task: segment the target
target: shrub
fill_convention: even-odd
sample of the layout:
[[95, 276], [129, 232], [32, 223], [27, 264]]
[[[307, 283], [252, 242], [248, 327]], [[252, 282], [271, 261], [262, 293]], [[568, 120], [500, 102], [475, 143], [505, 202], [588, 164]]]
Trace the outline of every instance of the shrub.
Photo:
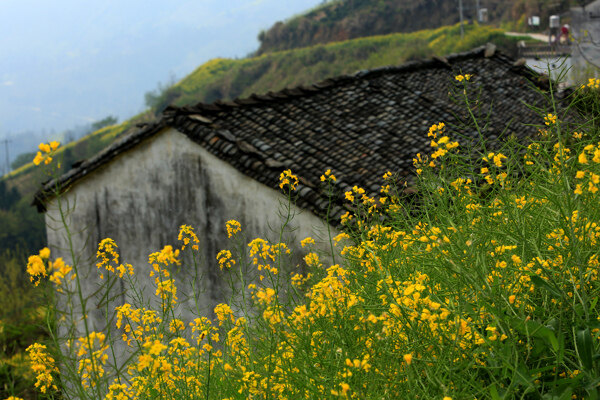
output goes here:
[[[226, 227], [232, 246], [216, 254], [221, 268], [243, 281], [238, 307], [219, 303], [212, 318], [200, 315], [184, 322], [178, 314], [176, 284], [169, 270], [180, 263], [184, 252], [194, 253], [197, 239], [191, 227], [182, 227], [177, 248], [169, 246], [149, 256], [156, 282], [156, 306], [136, 295], [134, 268], [119, 261], [114, 241], [106, 239], [99, 244], [98, 263], [106, 289], [123, 279], [140, 300], [117, 307], [115, 319], [105, 332], [91, 332], [84, 317], [84, 336], [56, 337], [55, 349], [69, 343], [56, 358], [61, 370], [64, 396], [82, 398], [362, 398], [489, 399], [597, 398], [599, 377], [599, 270], [600, 209], [597, 205], [600, 180], [600, 148], [597, 131], [588, 125], [574, 129], [564, 121], [572, 120], [552, 104], [539, 115], [540, 137], [526, 144], [511, 140], [499, 145], [471, 139], [461, 127], [434, 124], [427, 134], [431, 141], [431, 153], [415, 155], [417, 201], [410, 206], [402, 202], [403, 184], [395, 180], [393, 172], [385, 173], [380, 197], [371, 198], [358, 186], [345, 193], [349, 211], [342, 217], [343, 233], [331, 239], [331, 261], [314, 250], [315, 240], [304, 238], [306, 273], [283, 277], [279, 273], [288, 259], [288, 245], [256, 238], [246, 246], [242, 238], [243, 227], [231, 220]], [[68, 266], [41, 253], [29, 259], [28, 270], [34, 282], [50, 279], [66, 296], [79, 296], [78, 265]], [[467, 123], [483, 138], [485, 131], [473, 115], [478, 88], [477, 77], [458, 75], [455, 96], [462, 99], [473, 119]], [[32, 348], [39, 387], [51, 393], [57, 369], [43, 348]], [[297, 179], [290, 170], [281, 173], [285, 225], [291, 217], [290, 207]], [[131, 347], [131, 356], [121, 365], [111, 348], [121, 339]], [[321, 177], [326, 193], [335, 193], [335, 171], [328, 171]], [[575, 95], [587, 95], [596, 88], [585, 87]], [[255, 281], [248, 280], [247, 270], [260, 277]]]

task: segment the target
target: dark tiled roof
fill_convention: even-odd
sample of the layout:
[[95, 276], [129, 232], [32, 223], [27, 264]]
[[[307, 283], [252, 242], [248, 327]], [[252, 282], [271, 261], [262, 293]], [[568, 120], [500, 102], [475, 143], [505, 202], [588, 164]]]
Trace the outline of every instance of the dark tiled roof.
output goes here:
[[[277, 188], [281, 171], [288, 168], [300, 177], [297, 205], [322, 216], [328, 201], [322, 194], [319, 177], [325, 170], [331, 169], [338, 179], [337, 185], [341, 193], [355, 185], [365, 188], [368, 193], [377, 194], [384, 173], [389, 169], [410, 180], [414, 154], [429, 152], [428, 128], [433, 124], [442, 121], [452, 124], [465, 113], [463, 107], [449, 100], [449, 92], [456, 83], [454, 76], [460, 72], [474, 74], [473, 82], [483, 90], [480, 100], [484, 110], [492, 104], [493, 113], [485, 136], [497, 140], [512, 119], [529, 123], [536, 121], [538, 117], [522, 103], [540, 104], [541, 98], [531, 87], [532, 72], [488, 46], [468, 52], [421, 62], [413, 62], [397, 67], [386, 67], [333, 78], [308, 87], [299, 87], [233, 101], [167, 109], [160, 121], [121, 140], [60, 178], [60, 187], [67, 187], [124, 151], [169, 126], [174, 127], [213, 154], [245, 174], [270, 187]], [[514, 122], [508, 133], [524, 138], [536, 133], [534, 128]], [[56, 186], [56, 182], [50, 182], [36, 196], [34, 202], [42, 211], [50, 189]], [[332, 215], [335, 219], [344, 212], [341, 199], [333, 209]]]

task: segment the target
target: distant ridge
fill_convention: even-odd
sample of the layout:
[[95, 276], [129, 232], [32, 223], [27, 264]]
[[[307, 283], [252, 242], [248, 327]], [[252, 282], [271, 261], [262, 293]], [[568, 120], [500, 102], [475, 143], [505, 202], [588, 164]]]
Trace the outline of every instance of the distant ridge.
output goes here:
[[[258, 38], [261, 44], [255, 55], [272, 52], [375, 35], [412, 32], [425, 29], [433, 29], [459, 22], [458, 1], [454, 0], [332, 0], [304, 14], [292, 18], [284, 22], [277, 22], [269, 29], [260, 33]], [[561, 13], [568, 10], [571, 4], [582, 3], [574, 0], [479, 0], [480, 7], [488, 9], [489, 20], [493, 25], [507, 24], [512, 29], [524, 27], [525, 16], [540, 15], [542, 23], [541, 29], [545, 29], [549, 15], [553, 13]], [[463, 13], [466, 23], [476, 20], [476, 0], [463, 0]]]

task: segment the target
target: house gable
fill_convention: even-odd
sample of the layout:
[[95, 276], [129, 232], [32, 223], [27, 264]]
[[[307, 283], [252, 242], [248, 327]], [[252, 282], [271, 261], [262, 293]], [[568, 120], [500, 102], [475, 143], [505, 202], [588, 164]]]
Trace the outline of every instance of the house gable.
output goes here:
[[[46, 213], [48, 241], [54, 255], [71, 265], [77, 259], [84, 293], [92, 299], [89, 315], [93, 330], [101, 330], [106, 320], [100, 297], [94, 295], [97, 290], [96, 245], [107, 236], [117, 241], [122, 261], [136, 266], [139, 289], [148, 298], [154, 298], [154, 283], [149, 274], [148, 255], [169, 244], [177, 246], [177, 234], [182, 223], [193, 226], [200, 239], [197, 263], [187, 258], [185, 267], [174, 272], [184, 319], [196, 313], [192, 292], [200, 293], [199, 304], [202, 311], [210, 311], [216, 304], [229, 299], [226, 275], [219, 270], [215, 257], [220, 250], [232, 246], [225, 233], [225, 221], [236, 218], [242, 224], [245, 237], [236, 244], [243, 253], [247, 242], [259, 236], [279, 241], [278, 230], [282, 222], [277, 211], [287, 201], [278, 188], [280, 172], [289, 168], [301, 179], [296, 192], [298, 206], [291, 206], [295, 219], [281, 239], [295, 251], [297, 261], [285, 264], [301, 272], [299, 240], [307, 236], [315, 237], [322, 251], [330, 250], [328, 232], [336, 233], [320, 219], [328, 208], [328, 197], [318, 177], [329, 168], [339, 178], [334, 188], [341, 198], [334, 198], [330, 215], [334, 223], [345, 210], [341, 195], [355, 185], [365, 188], [370, 196], [378, 193], [382, 175], [390, 169], [409, 182], [412, 176], [412, 160], [417, 152], [428, 153], [430, 148], [427, 130], [434, 123], [458, 124], [464, 116], [461, 105], [448, 100], [448, 92], [462, 89], [453, 78], [460, 73], [474, 74], [473, 85], [481, 89], [480, 104], [484, 111], [493, 105], [494, 111], [484, 134], [493, 145], [509, 133], [524, 139], [534, 134], [536, 128], [514, 125], [506, 131], [513, 117], [533, 123], [538, 118], [523, 102], [539, 104], [542, 100], [530, 86], [529, 71], [488, 47], [444, 58], [364, 72], [332, 79], [313, 85], [234, 101], [167, 109], [161, 120], [126, 137], [44, 187], [36, 196], [35, 204]], [[110, 308], [132, 301], [133, 295], [122, 286], [113, 288]], [[258, 271], [249, 264], [243, 274], [247, 281], [258, 278]], [[69, 241], [61, 224], [59, 201], [72, 237]], [[477, 139], [480, 135], [470, 127], [462, 131], [465, 138]], [[56, 198], [51, 190], [61, 187], [62, 195]], [[280, 271], [286, 281], [292, 270]]]
[[[55, 256], [62, 257], [72, 266], [71, 247], [78, 260], [83, 293], [87, 295], [96, 292], [99, 272], [95, 266], [97, 245], [102, 239], [109, 237], [117, 243], [121, 262], [133, 264], [138, 285], [148, 298], [153, 298], [154, 279], [149, 275], [152, 269], [148, 262], [148, 255], [168, 245], [182, 246], [177, 237], [181, 225], [191, 225], [200, 239], [196, 253], [196, 264], [189, 258], [184, 259], [184, 268], [171, 271], [178, 286], [184, 316], [192, 316], [196, 306], [189, 297], [194, 290], [198, 295], [199, 307], [209, 315], [215, 305], [226, 300], [231, 293], [225, 278], [229, 271], [220, 272], [215, 256], [221, 249], [235, 249], [236, 244], [227, 237], [225, 225], [228, 220], [235, 219], [243, 226], [244, 249], [246, 243], [258, 237], [278, 242], [282, 222], [277, 211], [285, 208], [286, 198], [279, 192], [260, 183], [237, 170], [192, 141], [185, 135], [173, 128], [166, 127], [128, 151], [120, 155], [78, 182], [76, 188], [63, 193], [59, 201], [71, 232], [70, 242], [65, 234], [57, 198], [48, 201], [46, 215], [48, 242]], [[311, 213], [292, 206], [293, 220], [285, 230], [282, 239], [297, 255], [291, 259], [296, 272], [302, 272], [299, 240], [309, 236], [315, 238], [321, 249], [328, 248], [327, 227], [322, 220]], [[94, 329], [101, 329], [104, 325], [105, 317], [103, 309], [94, 309], [89, 313]], [[114, 292], [113, 307], [133, 300], [132, 294], [116, 288]], [[247, 277], [248, 283], [259, 276], [253, 265]], [[287, 275], [293, 271], [281, 271]]]
[[[61, 178], [61, 186], [68, 186], [121, 152], [153, 135], [165, 126], [174, 127], [211, 153], [257, 181], [273, 188], [277, 188], [280, 171], [289, 168], [300, 177], [297, 205], [322, 216], [329, 202], [320, 188], [319, 175], [331, 168], [338, 178], [337, 189], [341, 193], [356, 185], [364, 187], [371, 196], [377, 194], [382, 175], [390, 169], [409, 182], [412, 178], [412, 159], [416, 153], [429, 153], [429, 142], [426, 132], [432, 124], [442, 121], [457, 125], [465, 116], [463, 106], [448, 99], [449, 91], [459, 88], [453, 77], [460, 73], [474, 74], [473, 83], [481, 89], [480, 110], [494, 109], [484, 136], [493, 144], [509, 134], [523, 139], [536, 133], [535, 127], [518, 124], [515, 120], [533, 122], [539, 117], [523, 103], [538, 105], [544, 100], [532, 88], [531, 78], [536, 78], [531, 71], [494, 50], [493, 44], [468, 52], [422, 62], [409, 63], [399, 67], [388, 67], [330, 79], [308, 87], [300, 87], [234, 101], [167, 109], [162, 120], [158, 124], [142, 129]], [[346, 211], [341, 198], [335, 199], [331, 215], [337, 218]], [[34, 202], [43, 210], [46, 193], [41, 191]], [[473, 129], [463, 132], [466, 137], [477, 138], [479, 134]], [[52, 181], [46, 188], [56, 187]]]

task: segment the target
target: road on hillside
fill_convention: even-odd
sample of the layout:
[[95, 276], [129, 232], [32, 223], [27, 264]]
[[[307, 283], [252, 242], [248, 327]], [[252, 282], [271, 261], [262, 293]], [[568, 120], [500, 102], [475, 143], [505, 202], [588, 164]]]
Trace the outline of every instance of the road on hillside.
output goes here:
[[545, 34], [537, 33], [529, 33], [509, 32], [505, 32], [505, 35], [510, 36], [527, 36], [533, 39], [541, 41], [548, 43], [549, 41], [549, 36]]

